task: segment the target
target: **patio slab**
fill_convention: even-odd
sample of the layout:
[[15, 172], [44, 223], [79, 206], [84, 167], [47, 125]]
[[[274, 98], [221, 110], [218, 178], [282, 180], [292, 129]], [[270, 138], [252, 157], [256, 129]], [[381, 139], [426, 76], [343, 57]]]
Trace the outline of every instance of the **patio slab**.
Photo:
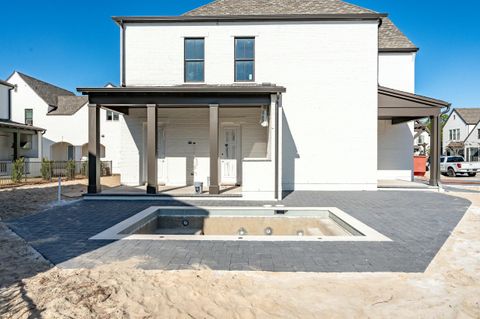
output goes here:
[[194, 201], [112, 201], [80, 201], [9, 222], [11, 228], [54, 264], [67, 268], [92, 267], [99, 264], [126, 260], [133, 257], [140, 260], [138, 267], [145, 269], [188, 269], [198, 267], [207, 267], [218, 270], [304, 271], [313, 272], [423, 272], [449, 236], [470, 205], [468, 200], [434, 192], [390, 191], [370, 192], [293, 192], [280, 203], [286, 206], [304, 206], [337, 207], [393, 240], [392, 242], [283, 242], [199, 241], [151, 241], [147, 240], [109, 241], [95, 241], [87, 239], [150, 206], [227, 206], [256, 206], [273, 203], [263, 202], [198, 200]]

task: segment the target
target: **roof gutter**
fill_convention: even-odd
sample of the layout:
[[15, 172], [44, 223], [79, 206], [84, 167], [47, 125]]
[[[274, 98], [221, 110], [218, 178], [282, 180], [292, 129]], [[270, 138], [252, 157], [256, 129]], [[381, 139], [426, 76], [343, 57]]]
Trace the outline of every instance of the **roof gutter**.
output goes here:
[[315, 14], [285, 15], [238, 15], [204, 16], [114, 16], [112, 18], [120, 27], [128, 23], [187, 23], [210, 22], [218, 23], [221, 22], [239, 22], [262, 21], [342, 21], [377, 20], [387, 16], [387, 14], [381, 13], [361, 13], [357, 14]]

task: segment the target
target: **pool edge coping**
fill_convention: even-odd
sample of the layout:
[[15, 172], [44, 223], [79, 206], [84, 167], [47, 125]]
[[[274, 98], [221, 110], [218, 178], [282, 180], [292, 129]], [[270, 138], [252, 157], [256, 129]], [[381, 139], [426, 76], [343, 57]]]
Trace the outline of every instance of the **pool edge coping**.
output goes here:
[[[199, 241], [267, 241], [272, 242], [277, 241], [282, 242], [295, 241], [293, 242], [332, 241], [347, 241], [370, 242], [391, 242], [392, 240], [379, 232], [340, 209], [336, 207], [297, 207], [275, 206], [264, 206], [260, 207], [242, 206], [235, 207], [221, 206], [151, 206], [89, 238], [89, 240], [176, 240]], [[171, 235], [149, 234], [120, 234], [123, 230], [154, 213], [159, 209], [192, 210], [240, 210], [244, 209], [267, 210], [277, 209], [288, 210], [315, 210], [328, 211], [334, 214], [340, 219], [364, 235], [362, 236], [265, 236], [209, 235], [205, 236], [191, 235]]]

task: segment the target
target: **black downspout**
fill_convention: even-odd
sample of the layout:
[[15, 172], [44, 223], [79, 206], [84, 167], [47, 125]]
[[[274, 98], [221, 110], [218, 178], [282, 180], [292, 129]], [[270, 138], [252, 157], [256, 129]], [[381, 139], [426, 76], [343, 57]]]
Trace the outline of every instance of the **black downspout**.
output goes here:
[[274, 198], [277, 200], [281, 200], [282, 195], [279, 196], [279, 175], [278, 177], [279, 169], [278, 161], [279, 149], [279, 133], [278, 135], [279, 129], [279, 114], [278, 110], [279, 106], [279, 102], [280, 96], [277, 94], [275, 105], [275, 127], [276, 131], [275, 138], [275, 188], [275, 194]]
[[121, 61], [121, 87], [125, 87], [126, 85], [125, 65], [125, 26], [123, 22], [124, 21], [119, 22], [121, 23], [120, 28], [121, 26]]
[[14, 161], [18, 159], [18, 134], [19, 133], [15, 132], [13, 134], [13, 159]]

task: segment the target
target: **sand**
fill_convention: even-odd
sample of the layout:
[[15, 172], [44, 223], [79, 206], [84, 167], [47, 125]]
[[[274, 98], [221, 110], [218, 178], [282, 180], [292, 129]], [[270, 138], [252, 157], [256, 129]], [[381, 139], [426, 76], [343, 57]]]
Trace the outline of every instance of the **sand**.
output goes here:
[[[173, 271], [141, 270], [134, 267], [140, 260], [131, 259], [125, 262], [105, 265], [90, 269], [65, 270], [54, 267], [47, 271], [39, 270], [28, 276], [19, 274], [20, 281], [11, 280], [0, 288], [0, 298], [8, 301], [0, 304], [4, 308], [10, 305], [11, 311], [3, 314], [12, 318], [26, 318], [31, 314], [47, 318], [386, 318], [480, 318], [480, 195], [476, 193], [462, 193], [457, 195], [466, 197], [474, 203], [435, 258], [425, 273], [414, 274], [396, 273], [288, 273], [212, 271], [208, 269]], [[4, 236], [10, 238], [11, 246], [20, 245], [19, 256], [8, 261], [17, 265], [0, 273], [0, 282], [5, 282], [5, 272], [18, 271], [27, 264], [31, 267], [45, 267], [45, 263], [34, 253], [25, 253], [25, 243], [11, 233]], [[8, 256], [1, 241], [0, 260]]]

